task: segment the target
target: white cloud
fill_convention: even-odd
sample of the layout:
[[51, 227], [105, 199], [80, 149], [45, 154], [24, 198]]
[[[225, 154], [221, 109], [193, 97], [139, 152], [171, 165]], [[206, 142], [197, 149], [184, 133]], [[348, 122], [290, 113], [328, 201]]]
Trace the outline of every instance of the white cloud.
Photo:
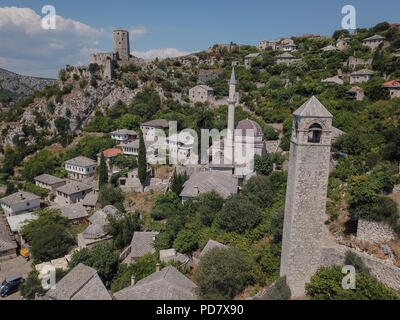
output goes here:
[[131, 54], [137, 57], [139, 57], [145, 59], [149, 59], [162, 58], [160, 59], [169, 58], [167, 57], [172, 58], [176, 57], [185, 56], [191, 53], [191, 52], [184, 51], [174, 48], [166, 48], [160, 49], [162, 48], [158, 49], [151, 49], [147, 51], [132, 51]]
[[134, 39], [138, 36], [146, 34], [149, 32], [144, 26], [140, 26], [138, 27], [133, 27], [128, 30], [129, 31], [129, 35], [131, 39]]
[[0, 10], [0, 44], [0, 67], [20, 73], [25, 74], [47, 77], [56, 77], [59, 68], [67, 64], [74, 65], [82, 61], [88, 62], [90, 52], [96, 51], [98, 43], [98, 38], [103, 36], [104, 30], [94, 28], [81, 22], [66, 18], [57, 15], [56, 24], [56, 30], [43, 30], [41, 22], [42, 17], [30, 8], [2, 7]]

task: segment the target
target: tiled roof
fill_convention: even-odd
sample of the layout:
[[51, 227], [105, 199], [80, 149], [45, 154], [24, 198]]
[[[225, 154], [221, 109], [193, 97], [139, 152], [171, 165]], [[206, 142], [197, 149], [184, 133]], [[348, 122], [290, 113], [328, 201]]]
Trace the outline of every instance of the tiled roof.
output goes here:
[[117, 300], [193, 300], [197, 299], [195, 292], [197, 285], [175, 268], [172, 266], [168, 266], [158, 272], [156, 272], [145, 278], [139, 281], [134, 285], [115, 293], [114, 296]]
[[352, 93], [354, 92], [363, 91], [363, 89], [357, 86], [352, 87], [350, 90], [346, 91]]
[[113, 157], [119, 155], [117, 154], [121, 154], [124, 152], [121, 149], [117, 148], [111, 148], [109, 149], [108, 149], [104, 151], [103, 152], [104, 156], [107, 157]]
[[1, 202], [7, 205], [14, 205], [20, 203], [24, 203], [28, 201], [32, 201], [35, 200], [40, 199], [40, 197], [32, 193], [23, 191], [19, 191], [15, 193], [0, 199], [0, 203]]
[[93, 160], [83, 156], [78, 156], [78, 157], [65, 161], [66, 164], [74, 165], [79, 166], [87, 166], [96, 165], [96, 162]]
[[391, 81], [384, 83], [384, 86], [387, 87], [400, 87], [400, 80], [394, 80], [392, 81]]
[[27, 213], [23, 214], [11, 216], [10, 216], [6, 218], [12, 232], [18, 232], [24, 225], [30, 221], [38, 219], [38, 215], [31, 213]]
[[92, 224], [86, 228], [83, 233], [83, 238], [88, 239], [97, 239], [102, 237], [106, 234], [104, 230], [103, 226], [96, 224]]
[[231, 195], [237, 193], [238, 183], [237, 179], [231, 174], [218, 171], [209, 171], [205, 172], [199, 172], [195, 173], [185, 182], [184, 187], [180, 195], [181, 197], [185, 197], [194, 198], [198, 196], [203, 193], [207, 193], [213, 190], [219, 194], [222, 198], [227, 199]]
[[141, 123], [141, 126], [157, 127], [168, 128], [169, 126], [169, 122], [167, 120], [163, 119], [155, 119], [157, 120], [153, 120], [143, 123]]
[[197, 88], [201, 88], [207, 91], [213, 91], [213, 88], [210, 87], [206, 85], [197, 85], [191, 89]]
[[159, 234], [159, 232], [141, 232], [135, 231], [131, 243], [131, 257], [136, 258], [142, 257], [146, 254], [155, 252], [154, 245], [153, 247], [155, 236]]
[[278, 54], [277, 58], [293, 58], [294, 60], [294, 56], [287, 52], [284, 53], [279, 55]]
[[96, 270], [81, 263], [80, 263], [58, 282], [56, 284], [55, 289], [50, 289], [45, 295], [54, 300], [111, 300], [111, 297], [105, 287], [98, 275]]
[[62, 179], [52, 175], [46, 174], [42, 174], [42, 175], [35, 177], [34, 180], [45, 184], [50, 185], [61, 183], [67, 181], [64, 179]]
[[309, 117], [324, 117], [333, 118], [332, 114], [327, 110], [315, 96], [313, 96], [308, 100], [298, 109], [292, 114], [296, 116]]
[[4, 218], [5, 217], [0, 216], [0, 253], [6, 251], [12, 250], [17, 248], [17, 244], [13, 237], [10, 233], [10, 231], [8, 228], [7, 223]]
[[87, 185], [83, 183], [76, 181], [69, 181], [64, 185], [57, 188], [56, 191], [59, 191], [65, 194], [70, 195], [80, 192], [93, 189], [92, 188], [92, 186]]

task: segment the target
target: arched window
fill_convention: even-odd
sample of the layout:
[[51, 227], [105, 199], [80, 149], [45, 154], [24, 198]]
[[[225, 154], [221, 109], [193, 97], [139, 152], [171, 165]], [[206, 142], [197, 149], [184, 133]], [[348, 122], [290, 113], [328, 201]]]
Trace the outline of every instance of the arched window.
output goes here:
[[308, 136], [308, 142], [313, 143], [320, 143], [322, 132], [322, 128], [319, 124], [315, 123], [309, 127]]

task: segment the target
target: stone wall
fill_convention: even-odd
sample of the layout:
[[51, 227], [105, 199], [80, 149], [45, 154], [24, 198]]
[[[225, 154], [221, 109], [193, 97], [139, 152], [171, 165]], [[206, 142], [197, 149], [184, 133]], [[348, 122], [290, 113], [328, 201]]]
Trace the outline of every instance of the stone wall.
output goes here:
[[322, 250], [322, 258], [321, 265], [328, 267], [335, 265], [344, 265], [345, 255], [347, 251], [351, 251], [357, 254], [362, 259], [366, 266], [370, 269], [371, 273], [375, 278], [400, 293], [400, 269], [389, 263], [384, 260], [381, 260], [364, 253], [362, 253], [346, 247], [337, 245], [339, 246], [333, 247], [324, 247]]
[[396, 234], [391, 226], [385, 223], [381, 222], [370, 221], [363, 219], [358, 219], [357, 235], [357, 239], [362, 241], [373, 242], [378, 243], [388, 241], [396, 238]]

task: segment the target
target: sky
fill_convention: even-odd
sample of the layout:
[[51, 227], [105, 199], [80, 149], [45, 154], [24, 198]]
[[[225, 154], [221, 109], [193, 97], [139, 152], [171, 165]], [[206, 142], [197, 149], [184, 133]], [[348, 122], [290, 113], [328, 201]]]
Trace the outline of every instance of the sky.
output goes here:
[[[311, 33], [331, 36], [335, 30], [341, 29], [341, 21], [344, 16], [341, 12], [343, 5], [353, 5], [356, 10], [357, 28], [370, 27], [382, 21], [393, 23], [400, 22], [400, 0], [373, 1], [369, 0], [288, 0], [284, 1], [256, 0], [167, 0], [114, 0], [110, 1], [96, 0], [45, 0], [19, 0], [12, 1], [0, 0], [0, 67], [20, 74], [56, 78], [58, 70], [66, 65], [87, 65], [91, 52], [112, 51], [112, 30], [122, 28], [130, 31], [132, 55], [148, 59], [180, 56], [207, 49], [217, 43], [231, 43], [257, 45], [259, 40], [271, 40], [281, 37], [288, 37]], [[41, 8], [46, 5], [53, 5], [57, 13], [56, 30], [44, 30], [40, 24], [44, 15]]]

